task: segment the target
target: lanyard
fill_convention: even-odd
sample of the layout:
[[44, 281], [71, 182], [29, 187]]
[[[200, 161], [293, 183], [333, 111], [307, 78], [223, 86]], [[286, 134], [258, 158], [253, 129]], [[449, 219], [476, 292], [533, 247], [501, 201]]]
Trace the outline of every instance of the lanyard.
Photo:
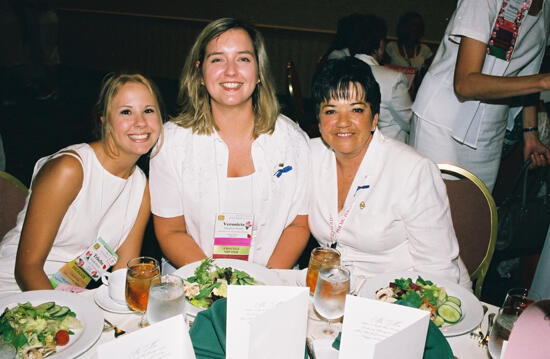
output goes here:
[[496, 19], [492, 30], [490, 39], [487, 46], [487, 52], [488, 54], [509, 62], [511, 58], [517, 39], [522, 21], [525, 15], [531, 6], [532, 0], [505, 0], [503, 2]]
[[[370, 185], [358, 185], [354, 193], [354, 199], [350, 206], [346, 208], [343, 214], [339, 218], [338, 224], [335, 226], [334, 219], [331, 213], [329, 213], [329, 219], [328, 219], [330, 231], [330, 238], [331, 242], [330, 247], [335, 248], [338, 242], [337, 238], [341, 231], [343, 227], [345, 222], [349, 216], [355, 202], [355, 198], [358, 192], [362, 190], [370, 188]], [[360, 208], [363, 209], [365, 203], [361, 202]]]

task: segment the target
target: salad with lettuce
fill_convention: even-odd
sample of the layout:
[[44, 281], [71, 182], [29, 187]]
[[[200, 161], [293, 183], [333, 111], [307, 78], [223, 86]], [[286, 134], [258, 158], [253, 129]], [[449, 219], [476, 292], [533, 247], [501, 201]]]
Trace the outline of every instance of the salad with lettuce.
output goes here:
[[431, 312], [431, 320], [439, 327], [447, 323], [454, 324], [460, 321], [462, 317], [461, 301], [459, 298], [447, 295], [446, 290], [436, 285], [431, 281], [425, 280], [419, 275], [414, 283], [411, 278], [402, 278], [396, 279], [387, 286], [376, 291], [376, 299], [388, 302], [395, 302], [399, 300], [404, 300], [417, 308]]
[[25, 303], [20, 303], [11, 308], [6, 308], [0, 318], [0, 336], [4, 343], [10, 343], [15, 349], [17, 353], [17, 357], [22, 359], [31, 358], [42, 358], [48, 356], [56, 351], [56, 346], [66, 345], [70, 341], [70, 336], [76, 334], [72, 331], [84, 328], [82, 324], [76, 317], [76, 314], [67, 307], [58, 305], [54, 302], [48, 302], [35, 306], [28, 302]]
[[206, 309], [210, 307], [214, 301], [227, 297], [227, 285], [253, 285], [258, 283], [248, 273], [229, 267], [220, 267], [213, 264], [213, 259], [204, 259], [201, 263], [195, 270], [194, 275], [184, 280], [184, 291], [185, 295], [191, 304], [197, 307]]

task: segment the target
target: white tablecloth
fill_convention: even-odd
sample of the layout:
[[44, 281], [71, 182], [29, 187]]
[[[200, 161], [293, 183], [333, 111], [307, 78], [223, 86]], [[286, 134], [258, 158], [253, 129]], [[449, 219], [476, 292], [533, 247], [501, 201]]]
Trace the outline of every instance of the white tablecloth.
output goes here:
[[[447, 338], [450, 345], [456, 358], [461, 359], [491, 359], [486, 348], [478, 346], [477, 340], [471, 338], [469, 334]], [[106, 319], [121, 329], [130, 332], [134, 331], [139, 329], [139, 323], [141, 316], [138, 314], [119, 314], [103, 311]], [[305, 285], [305, 271], [289, 270], [275, 270], [284, 285]], [[99, 339], [90, 350], [89, 350], [79, 358], [92, 359], [97, 359], [97, 347], [101, 344], [115, 339], [113, 330], [102, 333]], [[322, 323], [311, 316], [308, 325], [308, 336], [312, 336], [316, 337], [319, 334]], [[498, 307], [484, 303], [489, 308], [487, 314], [498, 312]], [[81, 294], [82, 296], [93, 300], [94, 291], [89, 291]], [[483, 323], [483, 331], [485, 332], [487, 325], [486, 318]], [[318, 359], [338, 358], [329, 354], [328, 356]], [[327, 339], [323, 346], [327, 347], [329, 342]], [[338, 355], [335, 349], [333, 354]], [[318, 343], [323, 343], [321, 339]]]

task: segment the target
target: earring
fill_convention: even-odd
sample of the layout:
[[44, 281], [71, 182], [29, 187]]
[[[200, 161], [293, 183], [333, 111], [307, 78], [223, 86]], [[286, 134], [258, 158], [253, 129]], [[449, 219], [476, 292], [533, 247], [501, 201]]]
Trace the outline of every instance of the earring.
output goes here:
[[261, 82], [261, 80], [259, 78], [257, 81], [257, 84], [260, 84]]
[[201, 86], [204, 86], [205, 84], [203, 79], [201, 79], [200, 82]]

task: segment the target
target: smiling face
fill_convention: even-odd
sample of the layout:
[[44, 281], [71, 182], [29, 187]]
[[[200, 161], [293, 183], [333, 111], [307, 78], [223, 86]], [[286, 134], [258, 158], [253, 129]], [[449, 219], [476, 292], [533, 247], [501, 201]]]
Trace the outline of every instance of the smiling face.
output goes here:
[[141, 83], [133, 82], [128, 82], [121, 87], [111, 101], [108, 119], [102, 118], [102, 121], [110, 121], [110, 135], [109, 140], [116, 150], [116, 154], [123, 155], [123, 154], [138, 157], [148, 152], [156, 142], [160, 134], [161, 122], [156, 102], [153, 96], [147, 87]]
[[252, 96], [258, 80], [258, 66], [254, 48], [248, 33], [242, 29], [236, 28], [227, 31], [210, 41], [206, 47], [202, 68], [203, 80], [211, 99], [212, 111], [239, 106], [252, 106]]
[[378, 114], [372, 115], [370, 104], [365, 101], [362, 88], [359, 84], [350, 84], [349, 94], [349, 98], [333, 98], [320, 104], [319, 115], [319, 127], [322, 138], [334, 151], [337, 159], [342, 159], [353, 158], [364, 155], [372, 138], [372, 133], [376, 128], [378, 120]]

